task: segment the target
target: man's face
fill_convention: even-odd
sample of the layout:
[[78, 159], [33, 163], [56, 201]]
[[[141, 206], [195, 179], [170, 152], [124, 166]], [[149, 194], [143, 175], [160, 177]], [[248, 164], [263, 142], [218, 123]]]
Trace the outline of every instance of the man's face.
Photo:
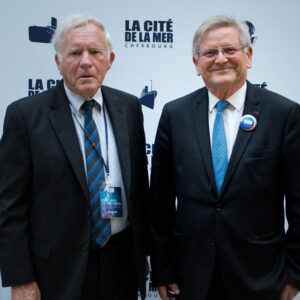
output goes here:
[[112, 51], [109, 56], [105, 41], [104, 35], [99, 27], [92, 23], [89, 23], [82, 27], [70, 29], [69, 31], [65, 32], [62, 41], [60, 52], [60, 58], [57, 54], [55, 58], [58, 68], [68, 88], [73, 92], [81, 96], [85, 99], [89, 99], [93, 97], [102, 83], [106, 73], [110, 68], [114, 59], [114, 54]]
[[[199, 59], [193, 59], [197, 72], [198, 76], [202, 76], [206, 86], [213, 94], [218, 95], [225, 91], [228, 96], [232, 95], [235, 92], [243, 85], [247, 77], [247, 69], [251, 68], [252, 58], [252, 49], [250, 46], [246, 54], [241, 47], [242, 46], [239, 39], [239, 31], [234, 27], [221, 27], [217, 28], [211, 29], [204, 34], [204, 38], [199, 45]], [[237, 51], [226, 50], [227, 51], [211, 51], [216, 55], [210, 55], [210, 52], [207, 52], [208, 49], [224, 48], [225, 47], [231, 47]]]

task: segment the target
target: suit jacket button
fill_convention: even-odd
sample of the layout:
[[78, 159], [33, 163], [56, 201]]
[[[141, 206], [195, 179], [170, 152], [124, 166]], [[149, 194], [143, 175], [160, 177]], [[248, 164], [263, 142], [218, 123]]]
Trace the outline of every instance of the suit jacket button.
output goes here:
[[222, 210], [222, 205], [220, 203], [216, 203], [215, 208], [216, 211], [219, 212]]
[[215, 245], [215, 239], [211, 239], [210, 242], [210, 246], [214, 247]]
[[89, 209], [87, 212], [87, 217], [90, 217], [91, 213], [91, 211]]
[[89, 243], [87, 241], [85, 242], [84, 243], [83, 249], [85, 250], [89, 250]]

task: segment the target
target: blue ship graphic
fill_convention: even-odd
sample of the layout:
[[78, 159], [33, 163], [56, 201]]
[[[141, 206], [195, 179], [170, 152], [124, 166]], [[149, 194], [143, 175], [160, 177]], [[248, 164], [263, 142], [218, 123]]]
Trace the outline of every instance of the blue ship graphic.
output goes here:
[[32, 42], [46, 43], [50, 43], [53, 35], [56, 29], [57, 25], [57, 19], [53, 17], [51, 19], [51, 25], [46, 27], [38, 26], [34, 25], [29, 27], [29, 40]]
[[141, 95], [139, 99], [142, 105], [143, 105], [151, 109], [155, 108], [154, 107], [154, 101], [157, 96], [157, 91], [153, 90], [152, 89], [152, 80], [151, 83], [151, 88], [150, 92], [148, 89], [150, 88], [147, 86], [146, 85], [142, 91]]
[[253, 46], [257, 38], [257, 36], [254, 36], [255, 30], [255, 28], [253, 24], [249, 21], [245, 21], [245, 23], [248, 27], [248, 29], [251, 39], [251, 43]]

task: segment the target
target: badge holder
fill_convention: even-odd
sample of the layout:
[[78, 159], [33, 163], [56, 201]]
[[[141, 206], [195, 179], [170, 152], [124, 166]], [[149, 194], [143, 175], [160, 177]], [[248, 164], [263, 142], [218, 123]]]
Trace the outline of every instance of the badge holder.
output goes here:
[[109, 219], [117, 217], [122, 217], [122, 208], [121, 189], [120, 187], [116, 187], [112, 186], [110, 181], [109, 174], [105, 174], [105, 182], [104, 182], [99, 186], [100, 190], [100, 198], [101, 218], [104, 219]]

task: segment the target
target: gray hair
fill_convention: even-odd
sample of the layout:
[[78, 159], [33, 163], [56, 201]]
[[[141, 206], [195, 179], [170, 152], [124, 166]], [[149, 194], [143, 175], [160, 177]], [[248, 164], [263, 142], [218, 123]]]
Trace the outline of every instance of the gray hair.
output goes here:
[[61, 46], [63, 38], [65, 33], [71, 29], [76, 28], [83, 27], [89, 23], [95, 24], [97, 26], [101, 29], [104, 34], [105, 41], [109, 56], [112, 49], [112, 43], [110, 35], [106, 30], [103, 24], [93, 17], [85, 14], [72, 14], [67, 18], [62, 21], [57, 27], [55, 32], [52, 38], [52, 43], [57, 54], [60, 57]]
[[249, 31], [246, 23], [238, 19], [229, 17], [224, 15], [217, 15], [207, 19], [201, 24], [197, 30], [194, 35], [193, 42], [193, 57], [198, 60], [199, 45], [203, 40], [205, 34], [208, 30], [220, 27], [234, 27], [238, 29], [239, 33], [239, 37], [241, 45], [246, 48], [244, 49], [246, 52], [251, 45], [251, 41]]

